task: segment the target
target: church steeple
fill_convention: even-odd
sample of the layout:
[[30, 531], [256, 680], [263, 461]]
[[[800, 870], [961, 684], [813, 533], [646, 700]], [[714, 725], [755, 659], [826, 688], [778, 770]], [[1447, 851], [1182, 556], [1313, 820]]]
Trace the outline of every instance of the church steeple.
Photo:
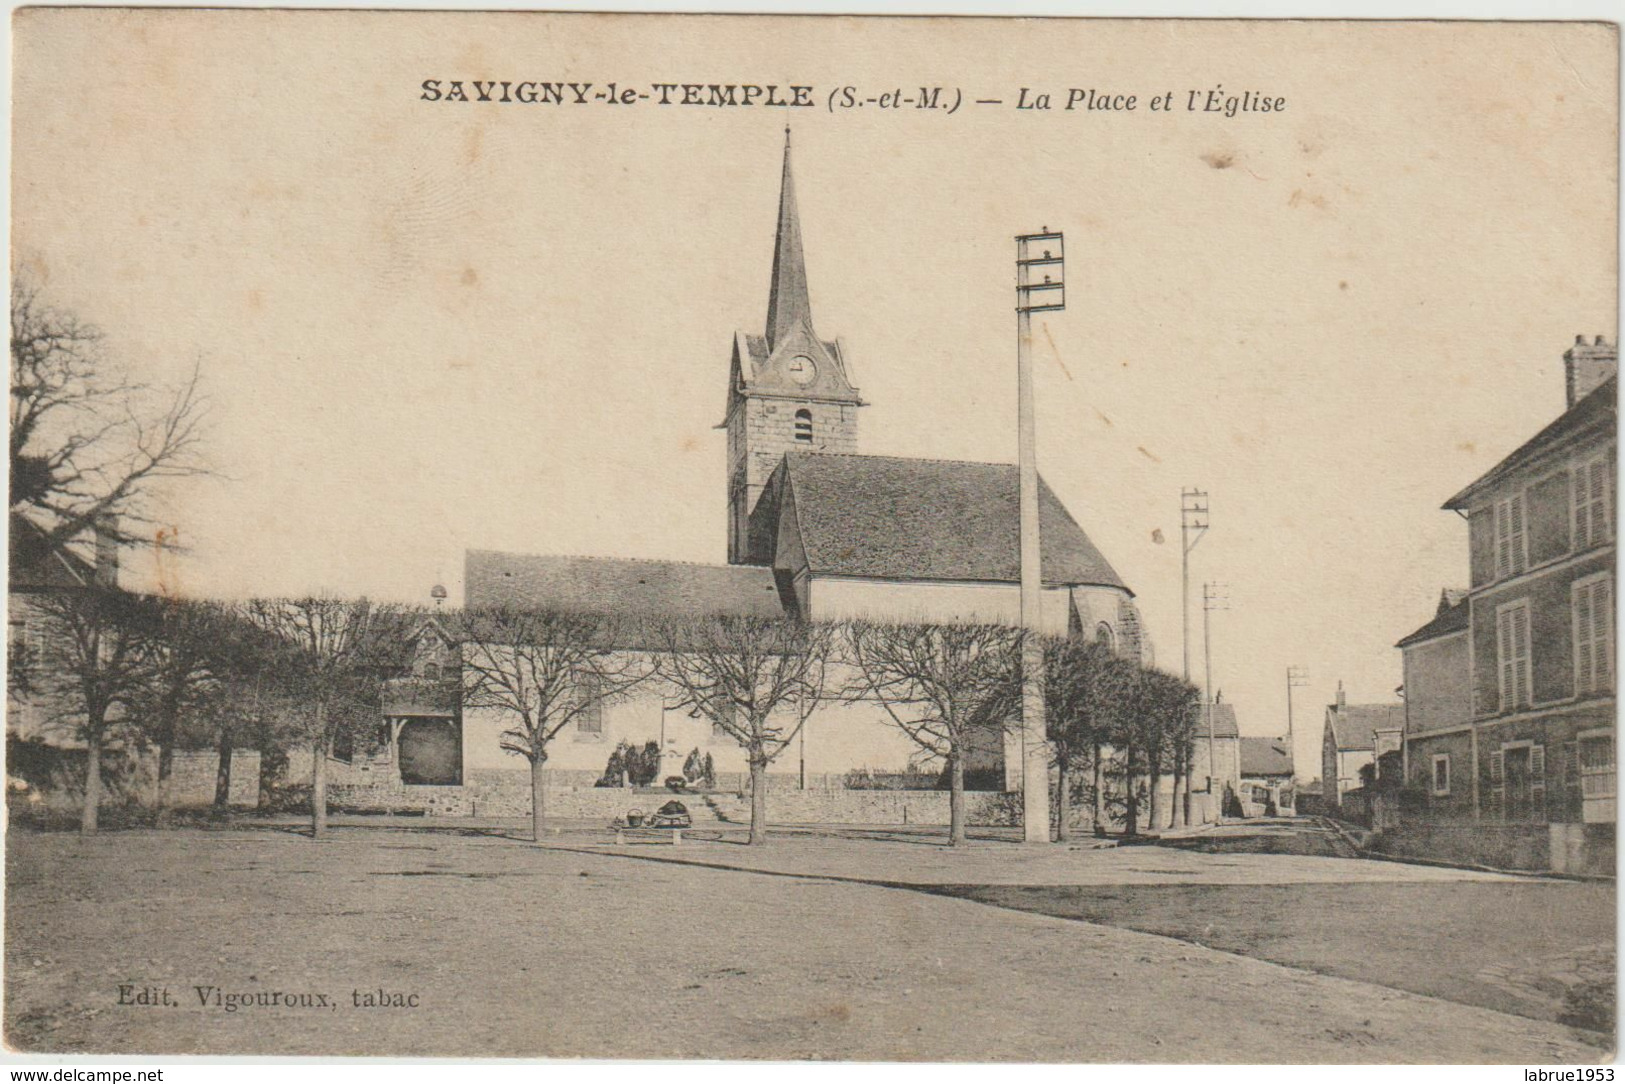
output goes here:
[[767, 319], [766, 338], [770, 352], [804, 320], [811, 329], [811, 318], [802, 241], [792, 173], [790, 129], [786, 126], [781, 192]]

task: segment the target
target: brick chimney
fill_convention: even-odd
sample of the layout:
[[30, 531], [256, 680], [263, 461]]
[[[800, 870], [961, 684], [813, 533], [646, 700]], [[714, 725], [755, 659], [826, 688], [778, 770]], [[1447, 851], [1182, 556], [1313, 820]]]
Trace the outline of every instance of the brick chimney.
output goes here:
[[118, 517], [113, 514], [104, 514], [97, 517], [94, 523], [94, 572], [96, 585], [106, 588], [116, 588], [118, 584], [119, 561], [118, 554]]
[[1336, 693], [1336, 708], [1340, 711], [1346, 708], [1346, 696], [1342, 681], [1339, 680]]
[[1617, 373], [1617, 343], [1609, 344], [1602, 335], [1596, 336], [1594, 342], [1588, 344], [1584, 335], [1577, 336], [1574, 346], [1564, 353], [1567, 405], [1571, 408], [1598, 386]]

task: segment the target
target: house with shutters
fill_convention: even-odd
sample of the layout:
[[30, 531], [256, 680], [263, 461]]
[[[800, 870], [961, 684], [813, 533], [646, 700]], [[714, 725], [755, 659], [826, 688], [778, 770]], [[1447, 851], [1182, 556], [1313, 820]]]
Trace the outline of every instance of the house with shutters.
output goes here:
[[1616, 811], [1614, 655], [1615, 503], [1617, 464], [1617, 346], [1601, 338], [1579, 339], [1565, 354], [1566, 410], [1443, 505], [1468, 521], [1470, 586], [1462, 600], [1440, 607], [1433, 620], [1399, 642], [1406, 655], [1406, 779], [1424, 796], [1427, 820], [1471, 822], [1478, 840], [1498, 839], [1503, 852], [1542, 857], [1555, 869], [1612, 868]]

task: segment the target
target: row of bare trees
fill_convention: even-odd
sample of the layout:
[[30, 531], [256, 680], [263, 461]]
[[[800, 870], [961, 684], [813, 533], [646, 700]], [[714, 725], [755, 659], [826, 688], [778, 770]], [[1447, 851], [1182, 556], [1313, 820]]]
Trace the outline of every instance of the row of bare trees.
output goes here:
[[[512, 723], [502, 736], [502, 747], [526, 757], [532, 770], [533, 838], [541, 838], [544, 813], [543, 774], [551, 741], [586, 712], [630, 695], [644, 682], [660, 682], [667, 701], [706, 720], [742, 748], [751, 777], [751, 843], [766, 840], [769, 767], [794, 743], [813, 711], [823, 705], [865, 701], [880, 705], [887, 719], [913, 742], [924, 760], [945, 765], [950, 795], [949, 842], [961, 845], [967, 838], [965, 767], [976, 753], [1000, 748], [1006, 729], [1019, 724], [1021, 632], [1002, 625], [853, 622], [834, 624], [751, 617], [640, 621], [583, 614], [497, 608], [462, 615], [464, 706], [501, 711]], [[1048, 734], [1061, 788], [1059, 839], [1066, 839], [1073, 779], [1080, 770], [1093, 770], [1094, 824], [1106, 824], [1109, 774], [1125, 795], [1128, 833], [1138, 832], [1142, 780], [1150, 796], [1149, 824], [1162, 826], [1161, 781], [1166, 774], [1187, 787], [1199, 705], [1199, 690], [1182, 679], [1117, 656], [1104, 646], [1068, 637], [1045, 643]]]
[[[871, 702], [931, 761], [945, 766], [950, 795], [950, 842], [966, 839], [965, 767], [979, 750], [996, 750], [1020, 713], [1019, 631], [1004, 626], [973, 624], [812, 623], [755, 617], [637, 620], [590, 613], [494, 607], [435, 615], [461, 649], [456, 679], [464, 708], [489, 710], [505, 721], [500, 745], [530, 764], [534, 837], [543, 833], [545, 772], [551, 743], [582, 717], [656, 682], [667, 702], [705, 720], [741, 748], [751, 777], [751, 843], [765, 840], [769, 768], [794, 742], [814, 710], [831, 703]], [[12, 667], [12, 679], [42, 698], [88, 750], [82, 830], [96, 831], [102, 750], [117, 733], [157, 746], [159, 811], [175, 748], [210, 744], [219, 749], [224, 780], [234, 742], [307, 750], [312, 760], [312, 834], [326, 831], [326, 764], [341, 738], [368, 740], [380, 730], [382, 682], [400, 670], [402, 650], [424, 612], [331, 596], [212, 604], [89, 589], [43, 596], [36, 602], [38, 659]], [[1080, 772], [1093, 771], [1097, 824], [1103, 823], [1107, 773], [1126, 781], [1128, 831], [1139, 826], [1138, 780], [1150, 781], [1151, 822], [1160, 825], [1159, 778], [1186, 765], [1197, 705], [1193, 686], [1117, 657], [1101, 646], [1067, 638], [1046, 643], [1049, 734], [1065, 808]]]
[[9, 650], [8, 693], [37, 703], [51, 732], [83, 742], [87, 758], [80, 829], [88, 835], [96, 832], [102, 787], [101, 759], [111, 744], [127, 748], [155, 747], [158, 755], [155, 803], [164, 818], [175, 750], [213, 746], [220, 756], [215, 803], [224, 808], [229, 794], [231, 750], [248, 745], [266, 754], [298, 747], [313, 753], [313, 831], [325, 830], [324, 767], [340, 735], [378, 727], [379, 684], [393, 649], [409, 630], [407, 611], [354, 600], [315, 597], [231, 603], [174, 599], [92, 586], [39, 594], [28, 599], [27, 645]]

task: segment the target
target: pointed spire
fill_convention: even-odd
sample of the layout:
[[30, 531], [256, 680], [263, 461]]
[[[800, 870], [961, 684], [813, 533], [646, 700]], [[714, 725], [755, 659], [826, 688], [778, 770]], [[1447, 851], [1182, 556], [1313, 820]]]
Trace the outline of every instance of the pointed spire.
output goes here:
[[769, 351], [775, 349], [782, 338], [805, 318], [810, 323], [810, 311], [801, 235], [792, 177], [790, 131], [787, 125], [780, 203], [766, 330]]

